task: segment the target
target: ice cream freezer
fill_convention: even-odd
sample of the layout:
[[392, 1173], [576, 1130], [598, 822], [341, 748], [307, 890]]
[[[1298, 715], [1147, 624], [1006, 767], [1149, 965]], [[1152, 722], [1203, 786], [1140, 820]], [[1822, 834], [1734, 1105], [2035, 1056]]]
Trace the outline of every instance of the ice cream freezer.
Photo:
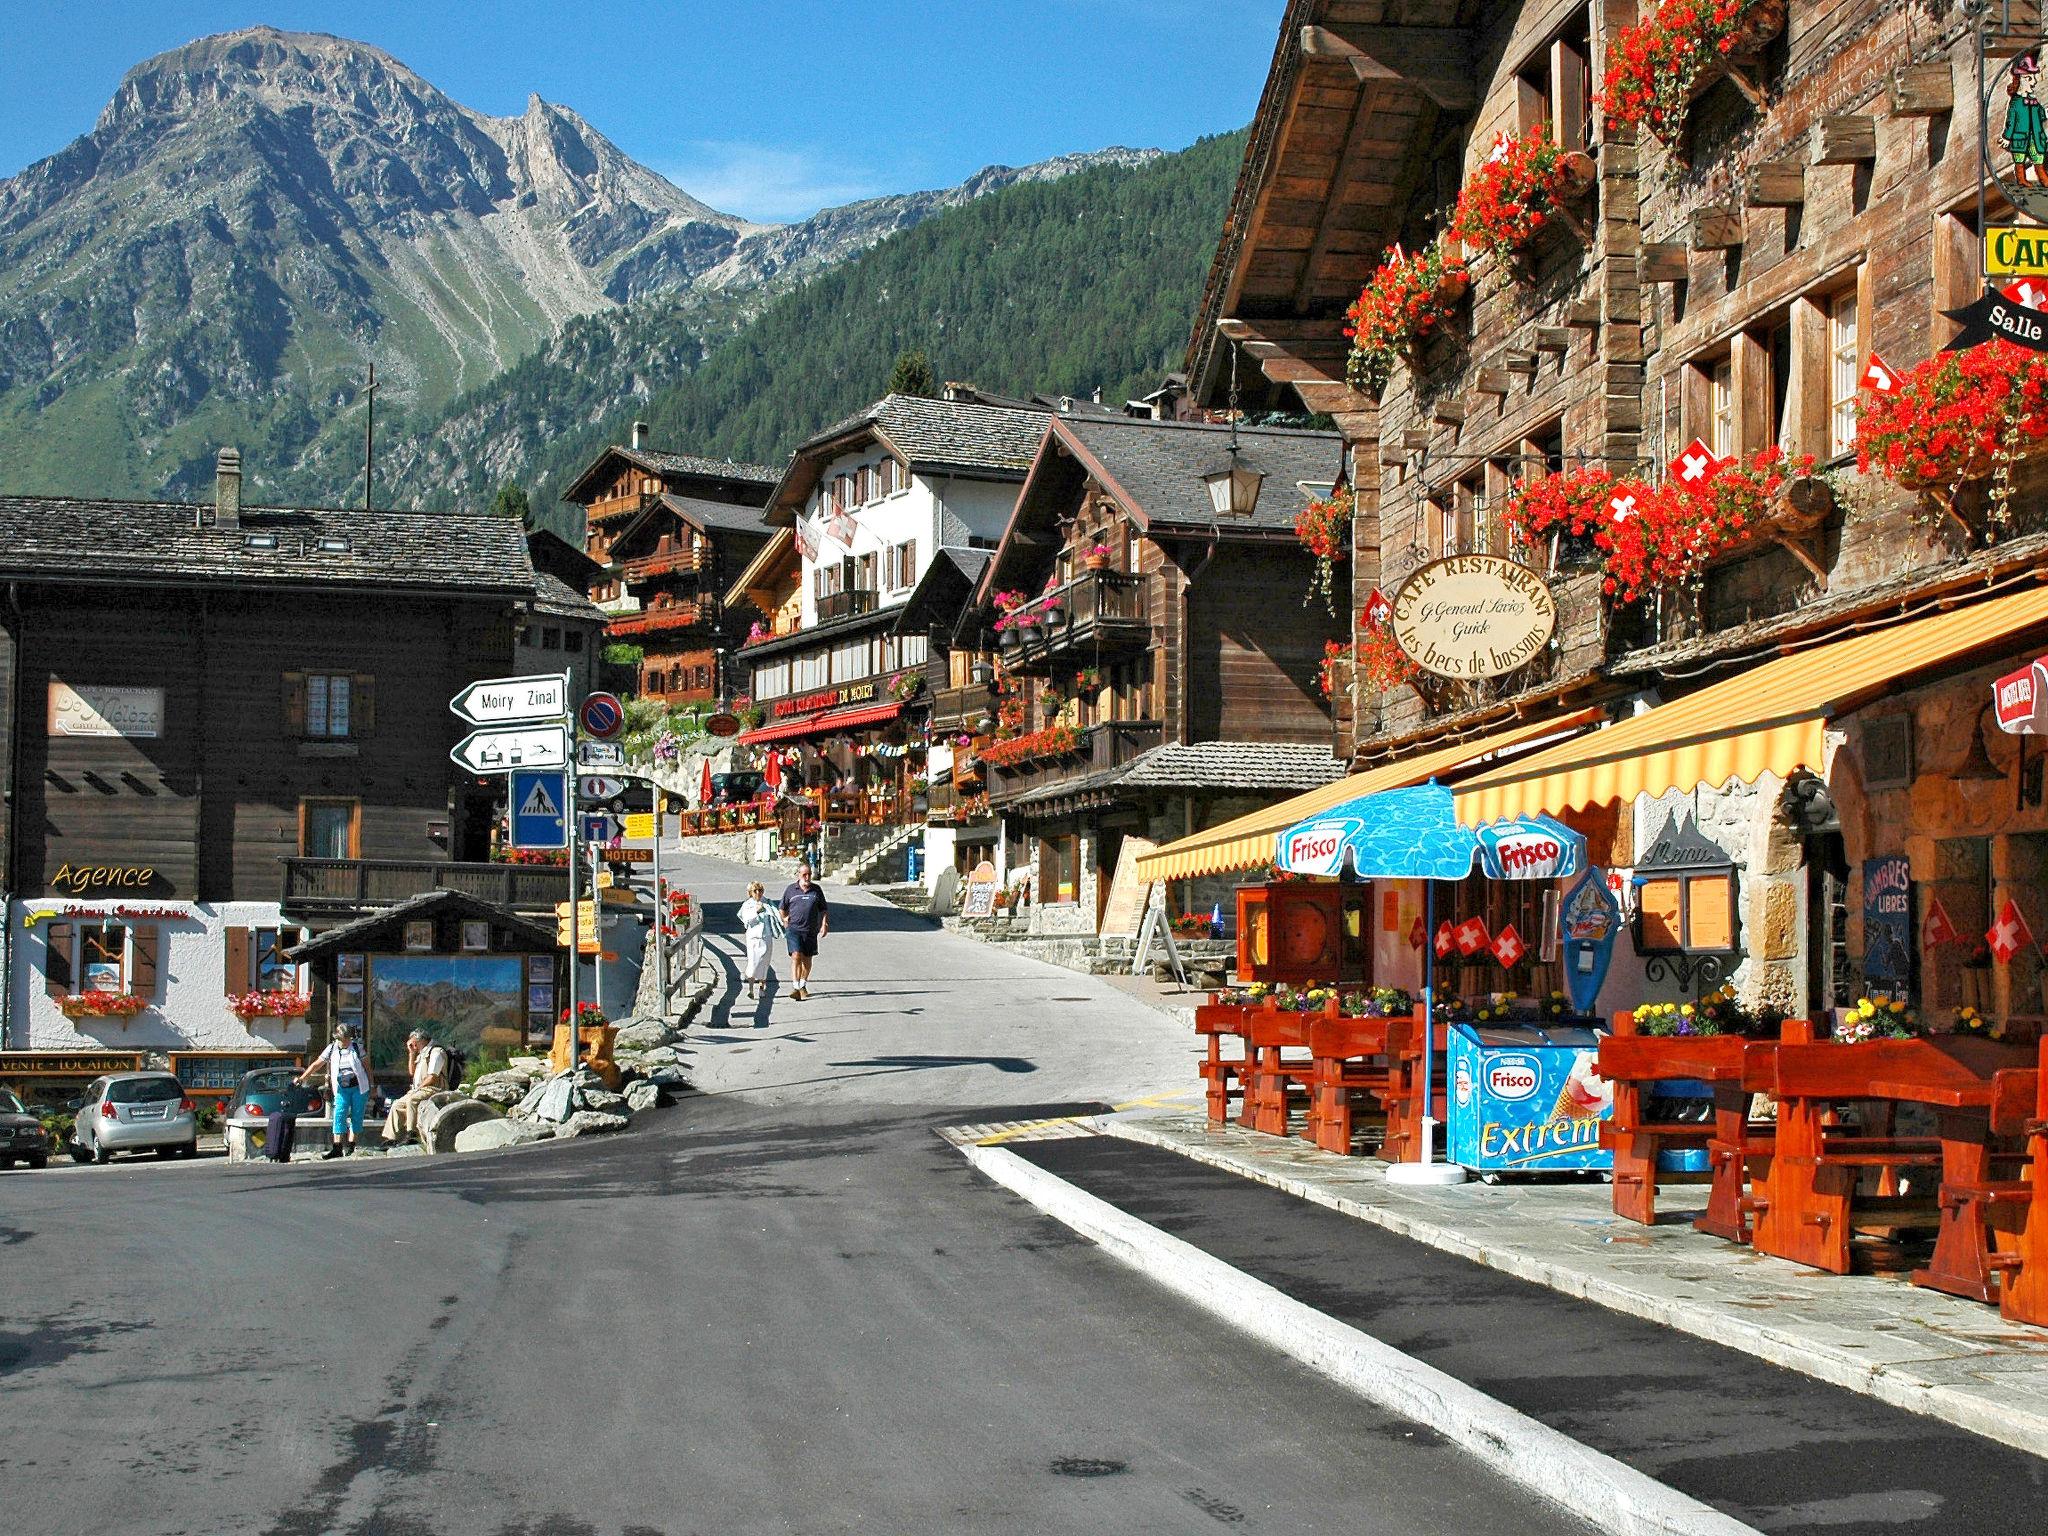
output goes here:
[[1612, 1169], [1612, 1152], [1600, 1144], [1599, 1127], [1613, 1113], [1612, 1087], [1596, 1073], [1599, 1033], [1589, 1026], [1573, 1024], [1484, 1025], [1462, 1022], [1451, 1027], [1447, 1046], [1449, 1159], [1478, 1173], [1489, 1174]]

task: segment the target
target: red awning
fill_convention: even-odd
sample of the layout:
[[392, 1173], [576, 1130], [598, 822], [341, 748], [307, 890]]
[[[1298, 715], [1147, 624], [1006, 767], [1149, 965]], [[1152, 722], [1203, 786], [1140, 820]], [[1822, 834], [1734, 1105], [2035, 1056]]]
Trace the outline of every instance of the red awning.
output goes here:
[[905, 707], [901, 701], [840, 708], [800, 718], [762, 726], [742, 733], [737, 739], [742, 744], [751, 745], [823, 734], [892, 719], [900, 715]]

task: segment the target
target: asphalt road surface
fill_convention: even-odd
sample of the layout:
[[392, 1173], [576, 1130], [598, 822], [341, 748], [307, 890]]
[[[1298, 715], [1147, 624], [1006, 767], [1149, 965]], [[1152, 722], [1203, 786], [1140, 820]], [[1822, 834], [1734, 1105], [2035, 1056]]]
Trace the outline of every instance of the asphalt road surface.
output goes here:
[[[1095, 982], [947, 937], [870, 899], [839, 891], [812, 1001], [712, 1013], [693, 1038], [693, 1070], [705, 1091], [626, 1135], [461, 1159], [330, 1165], [118, 1165], [64, 1178], [0, 1174], [0, 1514], [8, 1530], [674, 1536], [689, 1532], [1471, 1532], [1511, 1528], [1523, 1536], [1582, 1530], [1415, 1425], [1383, 1414], [1153, 1288], [972, 1172], [932, 1129], [1187, 1089], [1194, 1055], [1184, 1029]], [[725, 932], [746, 873], [697, 860], [685, 874]]]

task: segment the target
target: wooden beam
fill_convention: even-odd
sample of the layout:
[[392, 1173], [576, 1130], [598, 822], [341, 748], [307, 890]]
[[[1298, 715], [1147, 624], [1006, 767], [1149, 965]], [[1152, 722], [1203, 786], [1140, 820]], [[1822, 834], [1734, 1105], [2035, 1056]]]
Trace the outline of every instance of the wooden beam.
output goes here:
[[1538, 360], [1535, 350], [1509, 349], [1504, 354], [1503, 368], [1510, 374], [1533, 378], [1538, 370]]
[[1426, 428], [1405, 428], [1401, 435], [1401, 445], [1403, 449], [1411, 452], [1427, 450], [1432, 435]]
[[1876, 159], [1875, 120], [1869, 116], [1840, 115], [1821, 118], [1812, 128], [1810, 143], [1810, 160], [1816, 164], [1851, 164], [1872, 162]]
[[1360, 81], [1388, 80], [1410, 84], [1443, 108], [1454, 111], [1470, 110], [1477, 102], [1476, 73], [1472, 35], [1468, 29], [1359, 25], [1324, 26], [1306, 25], [1301, 30], [1301, 49], [1308, 58], [1344, 59]]
[[1596, 295], [1574, 301], [1566, 313], [1566, 323], [1568, 327], [1590, 329], [1599, 327], [1603, 323], [1602, 302]]
[[1432, 407], [1432, 418], [1441, 423], [1456, 425], [1462, 424], [1467, 418], [1467, 408], [1464, 401], [1446, 396], [1438, 399]]
[[1759, 165], [1750, 172], [1745, 184], [1745, 201], [1752, 206], [1797, 206], [1805, 201], [1804, 175], [1805, 167], [1798, 162], [1780, 160]]
[[1679, 241], [1643, 242], [1638, 255], [1641, 280], [1653, 283], [1688, 281], [1690, 253], [1687, 246]]
[[1512, 379], [1506, 369], [1497, 367], [1482, 367], [1476, 371], [1473, 388], [1479, 393], [1504, 397], [1512, 391]]
[[1740, 208], [1732, 205], [1716, 205], [1697, 209], [1692, 214], [1690, 224], [1690, 243], [1693, 250], [1705, 250], [1739, 248], [1744, 239], [1743, 222]]
[[1946, 58], [1934, 62], [1902, 66], [1892, 72], [1890, 93], [1891, 111], [1894, 116], [1932, 116], [1952, 111], [1954, 99], [1952, 71]]

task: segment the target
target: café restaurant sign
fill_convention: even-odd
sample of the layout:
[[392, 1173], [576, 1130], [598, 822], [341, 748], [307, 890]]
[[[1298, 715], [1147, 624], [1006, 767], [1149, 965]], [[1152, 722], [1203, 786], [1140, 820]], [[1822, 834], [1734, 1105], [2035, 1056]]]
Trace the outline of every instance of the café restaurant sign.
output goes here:
[[49, 686], [48, 731], [52, 735], [155, 739], [162, 735], [164, 712], [164, 691], [160, 688], [101, 685], [72, 685], [53, 679]]
[[773, 714], [779, 718], [808, 714], [845, 705], [872, 702], [878, 695], [878, 686], [874, 681], [824, 690], [777, 701], [772, 707]]
[[1996, 719], [2001, 730], [2011, 734], [2048, 734], [2048, 658], [2039, 658], [2020, 669], [1999, 678], [1993, 683], [1993, 701]]
[[1556, 631], [1556, 603], [1546, 583], [1534, 570], [1508, 559], [1484, 554], [1447, 557], [1422, 566], [1403, 584], [1394, 600], [1390, 625], [1401, 650], [1415, 663], [1435, 675], [1462, 680], [1490, 678], [1512, 672], [1536, 659]]

